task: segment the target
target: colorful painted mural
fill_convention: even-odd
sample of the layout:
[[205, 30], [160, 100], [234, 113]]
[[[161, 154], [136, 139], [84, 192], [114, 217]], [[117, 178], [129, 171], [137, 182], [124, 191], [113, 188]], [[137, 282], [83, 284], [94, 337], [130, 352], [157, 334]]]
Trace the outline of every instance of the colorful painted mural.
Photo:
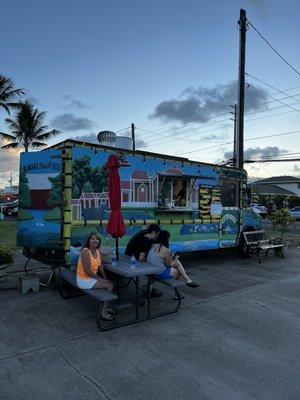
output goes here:
[[61, 152], [57, 150], [43, 152], [32, 152], [22, 153], [20, 157], [20, 164], [19, 207], [17, 237], [17, 245], [21, 246], [44, 247], [58, 247], [58, 243], [61, 239], [61, 220], [62, 186], [61, 182], [62, 170], [62, 163]]
[[20, 168], [20, 211], [18, 231], [18, 244], [25, 246], [55, 247], [55, 243], [64, 243], [66, 253], [70, 252], [70, 259], [74, 261], [88, 234], [92, 231], [98, 231], [102, 239], [102, 245], [114, 247], [115, 242], [105, 231], [110, 212], [108, 193], [108, 172], [106, 166], [108, 158], [111, 154], [118, 154], [121, 166], [119, 170], [121, 182], [122, 213], [125, 221], [126, 233], [119, 241], [120, 251], [124, 251], [131, 236], [151, 223], [156, 223], [171, 233], [171, 251], [194, 251], [236, 246], [239, 233], [246, 224], [258, 228], [257, 215], [250, 211], [240, 212], [241, 182], [246, 182], [245, 172], [226, 167], [193, 162], [183, 159], [145, 152], [120, 151], [95, 145], [87, 146], [69, 141], [67, 148], [63, 142], [59, 150], [52, 150], [22, 154]]

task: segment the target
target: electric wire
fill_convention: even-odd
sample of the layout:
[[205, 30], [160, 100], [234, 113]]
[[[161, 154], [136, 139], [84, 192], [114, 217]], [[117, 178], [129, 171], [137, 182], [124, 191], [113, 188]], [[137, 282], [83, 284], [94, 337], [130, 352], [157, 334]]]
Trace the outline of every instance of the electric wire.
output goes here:
[[[150, 143], [154, 145], [160, 144], [164, 142], [170, 138], [173, 140], [181, 141], [185, 141], [187, 137], [193, 135], [195, 131], [198, 131], [208, 126], [216, 124], [223, 124], [216, 127], [216, 129], [225, 127], [224, 126], [223, 122], [228, 121], [228, 118], [222, 120], [209, 123], [198, 127], [191, 130], [187, 130], [179, 132], [173, 131], [174, 133], [167, 135], [161, 135], [165, 132], [159, 133], [152, 131], [147, 130], [137, 127], [138, 131], [139, 130], [151, 133], [152, 132], [155, 136], [159, 136], [160, 140]], [[266, 110], [249, 112], [245, 113], [245, 115], [251, 115], [253, 114], [270, 112], [283, 106], [291, 107], [291, 105], [287, 105], [286, 103], [282, 103], [281, 100], [291, 97], [299, 103], [299, 100], [294, 96], [299, 96], [300, 94], [297, 94], [293, 96], [288, 95], [283, 91], [275, 90], [287, 95], [284, 97], [280, 98], [282, 99], [278, 99], [271, 97], [273, 99], [270, 101], [257, 104], [262, 105], [269, 104], [275, 102], [281, 102], [282, 106]], [[290, 112], [283, 112], [285, 113], [270, 114], [272, 115], [248, 119], [245, 122], [254, 120], [259, 119], [271, 117], [285, 114]], [[153, 135], [143, 136], [143, 140], [149, 140]], [[294, 87], [286, 90], [286, 91], [293, 90], [299, 87]], [[215, 117], [219, 117], [224, 115], [228, 115], [228, 113], [224, 114], [221, 114]], [[207, 131], [200, 133], [205, 133], [213, 131], [215, 129]], [[184, 137], [178, 137], [176, 136], [184, 134]], [[182, 128], [183, 127], [178, 127], [178, 130]], [[250, 108], [247, 105], [246, 108]], [[297, 111], [294, 108], [293, 111]], [[189, 131], [190, 133], [185, 134]], [[169, 130], [170, 133], [172, 130]], [[251, 84], [251, 88], [253, 87]], [[188, 124], [186, 125], [192, 125]]]
[[299, 100], [294, 97], [295, 96], [288, 95], [283, 91], [278, 89], [271, 85], [250, 74], [246, 72], [245, 75], [248, 76], [253, 79], [263, 84], [268, 87], [269, 87], [273, 89], [277, 92], [284, 94], [288, 98], [290, 98], [297, 101]]
[[253, 26], [253, 25], [249, 20], [248, 23], [257, 33], [268, 45], [286, 64], [300, 76], [300, 72], [295, 68], [282, 56], [281, 55], [271, 43], [263, 36], [257, 28]]
[[285, 103], [284, 103], [281, 101], [266, 93], [258, 89], [254, 86], [249, 84], [248, 82], [247, 84], [248, 86], [261, 93], [262, 93], [267, 96], [278, 102], [287, 107], [292, 109], [293, 110], [297, 112], [300, 112], [300, 110], [293, 107]]
[[126, 130], [129, 130], [131, 128], [128, 126], [125, 128], [121, 129], [117, 131], [115, 131], [115, 133], [119, 133]]
[[[275, 137], [288, 135], [293, 134], [300, 133], [300, 130], [296, 130], [296, 131], [287, 132], [276, 134], [261, 136], [256, 137], [252, 138], [244, 139], [244, 141], [250, 141], [259, 139], [263, 139], [271, 137]], [[180, 153], [179, 155], [186, 154], [190, 154], [195, 153], [199, 151], [202, 151], [213, 148], [220, 147], [224, 145], [231, 144], [235, 142], [231, 141], [229, 142], [228, 142], [213, 146], [211, 146], [204, 148], [194, 150]]]

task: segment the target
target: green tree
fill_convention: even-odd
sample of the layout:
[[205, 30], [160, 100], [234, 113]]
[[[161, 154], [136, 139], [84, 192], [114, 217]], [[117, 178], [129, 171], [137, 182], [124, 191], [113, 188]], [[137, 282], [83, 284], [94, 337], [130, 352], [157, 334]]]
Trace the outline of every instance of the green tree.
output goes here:
[[[83, 187], [86, 181], [90, 181], [90, 180], [92, 169], [90, 166], [90, 157], [85, 156], [80, 159], [75, 160], [73, 167], [72, 191], [72, 197], [74, 198], [78, 198], [82, 192], [83, 191]], [[75, 196], [78, 195], [79, 193], [79, 196]]]
[[93, 188], [92, 184], [88, 181], [86, 181], [83, 186], [83, 187], [82, 191], [86, 193], [90, 193], [93, 192]]
[[19, 181], [19, 204], [20, 208], [26, 208], [30, 207], [31, 203], [31, 200], [30, 189], [28, 185], [28, 179], [25, 172], [20, 172]]
[[73, 176], [72, 183], [73, 187], [72, 198], [79, 198], [82, 192], [98, 192], [107, 191], [108, 183], [108, 170], [106, 166], [104, 166], [93, 168], [90, 165], [91, 157], [85, 156], [80, 159], [75, 160], [73, 167]]
[[24, 147], [26, 153], [30, 147], [39, 148], [46, 145], [43, 141], [48, 140], [50, 137], [55, 136], [61, 133], [60, 131], [55, 129], [48, 131], [47, 132], [48, 126], [43, 124], [43, 120], [45, 116], [46, 112], [39, 112], [30, 102], [26, 101], [25, 103], [19, 103], [19, 108], [15, 115], [14, 119], [10, 118], [6, 118], [5, 120], [9, 127], [11, 134], [0, 132], [0, 137], [11, 142], [1, 147], [4, 149], [8, 149], [20, 147]]
[[72, 197], [75, 199], [78, 199], [80, 197], [81, 193], [79, 187], [75, 185], [73, 189]]
[[280, 232], [282, 238], [284, 236], [282, 235], [288, 231], [288, 229], [289, 225], [294, 222], [294, 218], [292, 217], [287, 209], [282, 208], [274, 212], [270, 215], [270, 218], [272, 222], [272, 228], [274, 232]]
[[60, 174], [55, 177], [48, 177], [48, 181], [49, 180], [51, 184], [51, 188], [49, 197], [47, 201], [48, 206], [61, 205], [62, 199], [62, 175]]
[[17, 107], [19, 103], [15, 103], [11, 101], [17, 96], [24, 94], [23, 90], [21, 89], [16, 89], [12, 80], [8, 77], [0, 74], [0, 108], [3, 108], [9, 115], [10, 113], [10, 109], [13, 108]]
[[100, 192], [107, 191], [108, 189], [108, 168], [105, 166], [101, 166], [103, 167], [98, 167], [94, 169], [93, 168], [91, 181], [95, 192], [102, 193]]

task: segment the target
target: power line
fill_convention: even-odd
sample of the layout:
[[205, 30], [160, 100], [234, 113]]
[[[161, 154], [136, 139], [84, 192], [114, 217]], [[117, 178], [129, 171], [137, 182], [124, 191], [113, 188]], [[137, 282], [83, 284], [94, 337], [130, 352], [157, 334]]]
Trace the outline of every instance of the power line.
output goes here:
[[258, 160], [244, 160], [244, 163], [257, 163], [274, 162], [295, 162], [300, 161], [300, 158], [293, 158], [289, 159], [268, 159], [262, 160], [264, 159]]
[[117, 131], [115, 131], [115, 133], [119, 133], [123, 131], [128, 130], [131, 128], [129, 126], [127, 127]]
[[[163, 134], [176, 131], [185, 127], [195, 124], [195, 122], [192, 123], [186, 124], [175, 128], [166, 130], [161, 132], [147, 130], [140, 128], [136, 128], [149, 133], [153, 134], [149, 136], [160, 136]], [[224, 113], [212, 117], [211, 119], [219, 118], [219, 117], [223, 116], [228, 115], [228, 113]], [[219, 123], [219, 121], [217, 122], [212, 122], [204, 125], [203, 127], [216, 123]], [[203, 123], [200, 123], [196, 125], [200, 125]], [[147, 139], [147, 137], [145, 137], [143, 138]]]
[[[198, 131], [206, 127], [211, 125], [218, 124], [228, 121], [228, 118], [222, 120], [209, 123], [195, 128], [191, 130], [190, 129], [179, 132], [176, 131], [195, 123], [187, 124], [177, 128], [177, 130], [171, 129], [158, 133], [155, 131], [146, 130], [141, 128], [136, 128], [142, 131], [149, 133], [153, 133], [148, 136], [142, 138], [146, 140], [154, 136], [159, 136], [158, 140], [151, 144], [155, 145], [160, 144], [169, 139], [182, 141], [186, 139], [187, 136], [193, 135], [195, 131]], [[271, 97], [273, 99], [270, 101], [257, 104], [262, 105], [274, 102], [279, 102], [284, 106], [287, 106], [291, 108], [292, 107], [279, 101], [288, 98], [292, 98], [298, 102], [299, 104], [299, 100], [294, 97], [287, 94], [283, 91], [280, 91], [278, 89], [274, 88], [278, 93], [278, 91], [286, 95], [287, 96], [280, 99], [278, 99]], [[245, 120], [250, 121], [257, 119], [264, 118], [268, 118], [269, 116], [262, 116], [264, 117], [259, 117]], [[270, 112], [277, 108], [274, 108], [270, 110], [262, 110], [261, 113]], [[181, 135], [187, 132], [191, 132], [182, 137], [175, 137], [175, 135]], [[247, 112], [246, 115], [256, 114], [258, 112], [256, 111], [252, 112]], [[285, 90], [288, 91], [293, 90], [298, 88], [298, 86]], [[212, 118], [220, 117], [228, 114], [225, 114], [220, 114]], [[278, 113], [280, 114], [274, 114], [270, 115], [270, 116], [282, 115], [286, 113]], [[202, 133], [210, 132], [214, 130], [212, 130], [201, 132]], [[293, 111], [298, 111], [300, 110], [293, 109]], [[163, 134], [169, 132], [172, 134]], [[220, 127], [224, 127], [221, 124]], [[175, 132], [173, 135], [171, 132]], [[299, 93], [296, 96], [300, 95]]]
[[[275, 137], [287, 135], [291, 134], [300, 133], [300, 130], [296, 130], [298, 131], [294, 131], [277, 134], [268, 135], [245, 139], [244, 141], [250, 141], [258, 139], [262, 139], [271, 137]], [[198, 149], [191, 151], [180, 153], [179, 155], [185, 154], [189, 154], [217, 147], [220, 147], [224, 145], [231, 144], [234, 142], [232, 141], [224, 143], [223, 143], [219, 145], [207, 147], [206, 148]]]
[[269, 97], [283, 105], [289, 108], [290, 108], [295, 111], [300, 112], [300, 110], [293, 107], [277, 99], [262, 91], [256, 88], [256, 87], [249, 84], [247, 84], [248, 86], [265, 95]]
[[300, 72], [296, 69], [282, 56], [281, 55], [269, 41], [260, 33], [258, 29], [254, 27], [252, 23], [248, 21], [248, 23], [258, 34], [268, 45], [284, 62], [300, 76]]
[[265, 85], [266, 86], [271, 88], [275, 90], [275, 91], [283, 94], [289, 98], [293, 99], [294, 100], [298, 101], [299, 100], [294, 97], [290, 95], [287, 95], [284, 91], [280, 90], [269, 84], [261, 80], [246, 72], [245, 75], [246, 75]]

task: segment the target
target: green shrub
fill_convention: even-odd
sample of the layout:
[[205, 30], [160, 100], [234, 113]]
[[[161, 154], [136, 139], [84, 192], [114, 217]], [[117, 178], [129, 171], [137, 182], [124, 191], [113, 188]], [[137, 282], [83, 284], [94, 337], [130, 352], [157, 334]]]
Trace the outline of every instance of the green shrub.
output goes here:
[[288, 231], [288, 226], [292, 223], [294, 222], [294, 218], [292, 217], [287, 209], [282, 208], [272, 213], [271, 212], [270, 218], [272, 222], [272, 228], [273, 230], [281, 233], [282, 234]]
[[8, 247], [4, 246], [0, 246], [0, 265], [5, 264], [9, 264], [13, 263], [13, 255], [11, 251]]

